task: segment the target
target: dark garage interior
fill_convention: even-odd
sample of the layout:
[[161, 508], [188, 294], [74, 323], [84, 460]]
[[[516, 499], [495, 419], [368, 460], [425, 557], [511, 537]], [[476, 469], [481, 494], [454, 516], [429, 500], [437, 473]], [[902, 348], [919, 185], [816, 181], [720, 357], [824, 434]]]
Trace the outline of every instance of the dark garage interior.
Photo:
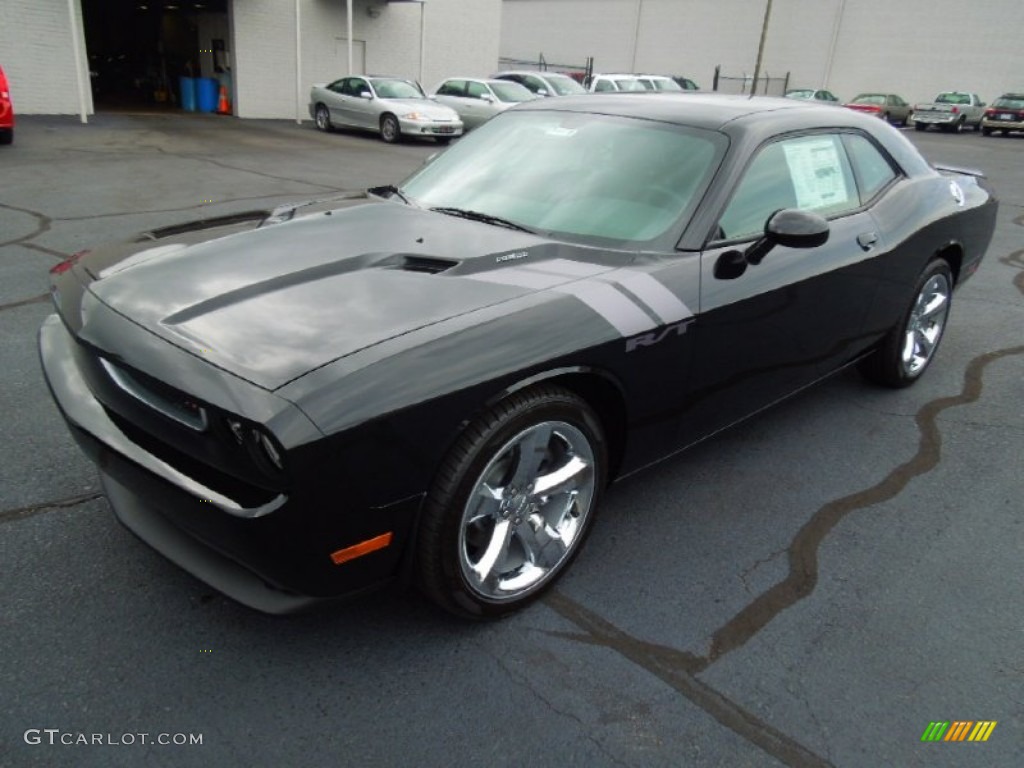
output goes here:
[[214, 77], [230, 87], [227, 81], [230, 72], [227, 14], [227, 0], [205, 0], [198, 2], [167, 0], [81, 0], [92, 95], [96, 110], [165, 109], [170, 110], [190, 107], [190, 99], [186, 94], [184, 105], [180, 78]]

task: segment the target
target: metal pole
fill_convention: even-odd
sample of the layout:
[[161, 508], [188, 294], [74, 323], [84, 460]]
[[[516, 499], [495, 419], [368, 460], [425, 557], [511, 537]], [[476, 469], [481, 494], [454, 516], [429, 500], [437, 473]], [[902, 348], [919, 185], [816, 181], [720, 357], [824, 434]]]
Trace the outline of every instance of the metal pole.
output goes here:
[[750, 95], [754, 95], [761, 67], [764, 48], [769, 22], [772, 3], [772, 0], [767, 0], [758, 49], [753, 78], [753, 83]]
[[354, 75], [353, 68], [353, 0], [347, 0], [346, 10], [347, 20], [347, 75], [350, 76]]
[[826, 67], [822, 81], [821, 88], [828, 88], [836, 49], [839, 37], [841, 23], [845, 7], [845, 0], [839, 0], [836, 16], [826, 62]]
[[79, 41], [79, 34], [78, 17], [76, 9], [77, 0], [68, 0], [70, 31], [72, 42], [72, 50], [73, 54], [81, 124], [87, 124], [87, 110], [82, 62], [82, 53]]
[[635, 22], [632, 55], [631, 72], [636, 72], [636, 63], [643, 5], [643, 0], [638, 0]]
[[301, 62], [302, 58], [301, 53], [302, 49], [301, 38], [301, 25], [300, 0], [295, 0], [295, 17], [296, 71], [296, 123], [301, 125], [302, 121], [302, 83]]
[[424, 80], [425, 60], [426, 29], [425, 2], [420, 2], [421, 12], [420, 39], [419, 84], [423, 87]]

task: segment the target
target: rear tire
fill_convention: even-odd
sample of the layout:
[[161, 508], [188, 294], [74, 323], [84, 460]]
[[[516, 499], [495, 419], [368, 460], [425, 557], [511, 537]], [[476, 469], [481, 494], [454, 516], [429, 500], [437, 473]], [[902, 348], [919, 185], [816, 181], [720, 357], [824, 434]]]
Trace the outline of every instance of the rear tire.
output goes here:
[[890, 330], [878, 348], [860, 363], [860, 370], [866, 378], [878, 384], [893, 388], [902, 388], [912, 385], [921, 377], [934, 358], [942, 338], [951, 304], [953, 285], [952, 273], [949, 265], [944, 259], [936, 258], [927, 265], [915, 285], [912, 300], [896, 326]]
[[919, 122], [915, 122], [914, 127], [916, 131], [922, 131], [926, 130], [926, 125]]
[[13, 129], [0, 129], [0, 145], [9, 145], [13, 143], [14, 133]]
[[571, 564], [589, 533], [606, 476], [606, 449], [599, 420], [591, 408], [574, 394], [557, 387], [539, 386], [513, 394], [474, 420], [465, 430], [440, 467], [426, 501], [419, 530], [416, 559], [419, 588], [435, 603], [454, 614], [473, 619], [496, 619], [520, 609], [539, 598]]
[[982, 133], [984, 136], [988, 136], [992, 135], [993, 129], [988, 127], [984, 127], [983, 129], [982, 127]]

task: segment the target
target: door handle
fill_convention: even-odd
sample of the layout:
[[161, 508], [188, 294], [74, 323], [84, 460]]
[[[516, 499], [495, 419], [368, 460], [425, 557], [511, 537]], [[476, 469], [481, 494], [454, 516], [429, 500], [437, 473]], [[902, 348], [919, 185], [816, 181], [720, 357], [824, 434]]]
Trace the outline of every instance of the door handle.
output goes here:
[[858, 235], [856, 239], [862, 250], [867, 251], [872, 250], [878, 241], [878, 236], [876, 232], [869, 232]]

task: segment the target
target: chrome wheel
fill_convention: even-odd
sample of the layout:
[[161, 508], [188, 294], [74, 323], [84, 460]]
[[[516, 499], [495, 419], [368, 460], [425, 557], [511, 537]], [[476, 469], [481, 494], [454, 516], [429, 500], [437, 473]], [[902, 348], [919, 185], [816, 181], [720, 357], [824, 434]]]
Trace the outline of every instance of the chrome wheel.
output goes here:
[[316, 107], [315, 114], [315, 123], [318, 129], [325, 132], [331, 130], [331, 124], [329, 112], [325, 105], [321, 104]]
[[594, 450], [580, 429], [563, 421], [545, 421], [521, 431], [501, 448], [485, 467], [470, 493], [463, 512], [458, 542], [462, 574], [471, 590], [490, 601], [520, 598], [539, 587], [553, 577], [567, 560], [582, 532], [591, 509], [595, 491]]
[[918, 376], [929, 363], [937, 347], [945, 326], [950, 304], [951, 286], [946, 274], [940, 272], [931, 276], [923, 286], [910, 312], [904, 332], [901, 358], [904, 375], [910, 378]]
[[400, 127], [396, 118], [391, 115], [386, 115], [381, 119], [380, 130], [381, 139], [388, 143], [395, 143], [398, 139], [400, 135]]

